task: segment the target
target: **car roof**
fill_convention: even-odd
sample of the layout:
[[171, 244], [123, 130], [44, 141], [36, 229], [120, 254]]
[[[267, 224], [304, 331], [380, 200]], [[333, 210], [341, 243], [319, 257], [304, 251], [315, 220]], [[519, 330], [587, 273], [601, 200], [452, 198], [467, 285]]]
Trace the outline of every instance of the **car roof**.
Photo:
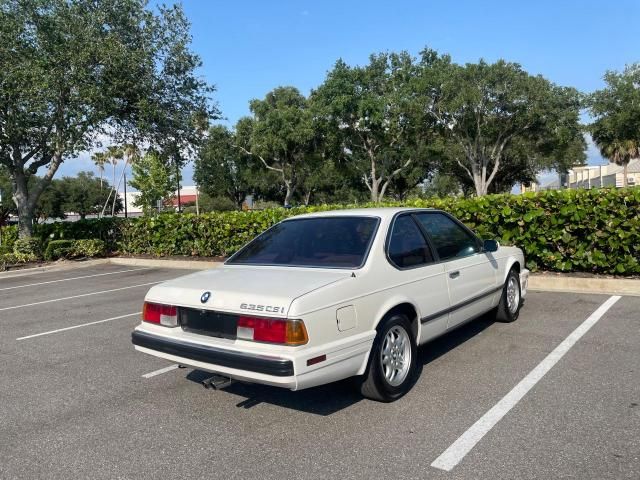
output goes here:
[[345, 216], [362, 216], [379, 217], [382, 219], [390, 218], [399, 213], [406, 211], [433, 211], [436, 209], [430, 208], [393, 207], [380, 207], [376, 208], [359, 208], [324, 211], [303, 214], [290, 217], [288, 220], [292, 219], [326, 217]]

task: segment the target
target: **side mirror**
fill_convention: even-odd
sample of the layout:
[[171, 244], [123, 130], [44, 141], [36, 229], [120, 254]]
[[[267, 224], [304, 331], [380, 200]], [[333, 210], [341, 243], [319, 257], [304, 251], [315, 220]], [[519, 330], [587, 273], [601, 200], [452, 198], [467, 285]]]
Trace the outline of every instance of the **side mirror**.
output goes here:
[[486, 252], [495, 252], [499, 249], [499, 245], [498, 241], [494, 240], [484, 240], [483, 243], [483, 250]]

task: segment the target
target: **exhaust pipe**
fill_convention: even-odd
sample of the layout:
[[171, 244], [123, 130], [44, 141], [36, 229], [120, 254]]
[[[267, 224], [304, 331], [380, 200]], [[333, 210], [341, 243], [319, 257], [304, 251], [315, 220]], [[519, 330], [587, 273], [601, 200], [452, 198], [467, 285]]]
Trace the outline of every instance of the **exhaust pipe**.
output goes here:
[[202, 381], [203, 386], [207, 389], [211, 389], [218, 390], [230, 386], [235, 381], [228, 377], [223, 376], [219, 375], [214, 375]]

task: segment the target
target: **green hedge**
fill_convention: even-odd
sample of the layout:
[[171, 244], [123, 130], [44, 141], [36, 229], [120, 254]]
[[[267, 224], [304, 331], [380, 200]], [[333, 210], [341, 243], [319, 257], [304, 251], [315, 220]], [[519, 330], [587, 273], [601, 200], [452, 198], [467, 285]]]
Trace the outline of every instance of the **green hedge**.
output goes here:
[[44, 259], [48, 261], [56, 260], [60, 258], [94, 257], [103, 256], [106, 252], [106, 247], [104, 241], [97, 239], [82, 239], [78, 240], [50, 240], [44, 254]]
[[84, 239], [98, 239], [103, 241], [109, 250], [117, 250], [120, 235], [121, 225], [127, 222], [125, 218], [111, 217], [97, 219], [88, 219], [71, 222], [59, 222], [35, 225], [34, 235], [40, 237], [46, 245], [50, 240], [67, 239], [79, 240]]
[[[566, 190], [516, 195], [493, 195], [477, 198], [422, 199], [401, 203], [386, 203], [385, 206], [433, 207], [448, 211], [472, 228], [482, 237], [498, 239], [503, 244], [520, 246], [525, 252], [528, 267], [533, 270], [577, 271], [622, 274], [640, 274], [640, 188], [623, 189]], [[286, 217], [302, 213], [339, 208], [352, 208], [357, 206], [322, 205], [313, 207], [245, 212], [226, 212], [205, 214], [198, 217], [189, 214], [177, 215], [172, 214], [137, 219], [121, 225], [121, 252], [131, 254], [209, 256], [227, 256], [263, 230]]]
[[[386, 203], [385, 206], [434, 207], [448, 211], [472, 228], [483, 238], [494, 238], [507, 245], [516, 245], [524, 249], [528, 267], [533, 270], [577, 271], [622, 274], [640, 274], [640, 188], [622, 189], [564, 190], [520, 195], [493, 195], [477, 198], [420, 199], [401, 203]], [[49, 241], [51, 232], [57, 238], [101, 238], [110, 252], [116, 249], [125, 254], [145, 254], [157, 256], [181, 255], [192, 256], [228, 256], [260, 232], [286, 217], [302, 213], [332, 209], [375, 206], [370, 205], [330, 205], [246, 212], [229, 212], [209, 213], [198, 216], [191, 214], [163, 214], [159, 216], [125, 220], [121, 219], [86, 220], [81, 222], [39, 225], [36, 232], [45, 243]]]
[[1, 231], [1, 240], [0, 251], [3, 253], [8, 253], [13, 252], [13, 246], [18, 237], [18, 229], [17, 225], [10, 225], [6, 226], [0, 227]]
[[69, 256], [73, 250], [74, 240], [51, 240], [48, 244], [45, 250], [44, 255], [44, 260], [51, 261], [56, 260], [60, 258], [65, 258]]

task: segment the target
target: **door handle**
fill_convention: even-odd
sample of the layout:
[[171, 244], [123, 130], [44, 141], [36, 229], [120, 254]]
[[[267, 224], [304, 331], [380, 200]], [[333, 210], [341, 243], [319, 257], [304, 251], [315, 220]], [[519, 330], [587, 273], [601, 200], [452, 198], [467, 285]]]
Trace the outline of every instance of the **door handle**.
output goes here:
[[459, 277], [460, 275], [460, 271], [454, 271], [449, 273], [449, 277], [453, 279]]

